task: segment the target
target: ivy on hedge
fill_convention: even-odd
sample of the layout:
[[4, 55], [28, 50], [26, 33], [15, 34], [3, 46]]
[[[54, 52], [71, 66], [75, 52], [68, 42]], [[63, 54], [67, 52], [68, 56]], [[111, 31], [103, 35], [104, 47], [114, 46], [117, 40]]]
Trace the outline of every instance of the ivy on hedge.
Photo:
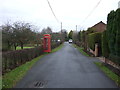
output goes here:
[[99, 32], [95, 32], [97, 33], [92, 33], [88, 35], [88, 46], [93, 50], [95, 50], [95, 45], [97, 42], [100, 46], [101, 44], [101, 33]]

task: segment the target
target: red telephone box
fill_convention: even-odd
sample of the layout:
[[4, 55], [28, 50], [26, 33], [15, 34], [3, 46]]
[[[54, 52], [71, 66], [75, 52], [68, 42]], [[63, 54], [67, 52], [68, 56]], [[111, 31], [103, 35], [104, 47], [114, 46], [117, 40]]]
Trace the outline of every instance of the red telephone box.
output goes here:
[[50, 34], [44, 34], [43, 41], [43, 46], [44, 52], [51, 52], [51, 38]]

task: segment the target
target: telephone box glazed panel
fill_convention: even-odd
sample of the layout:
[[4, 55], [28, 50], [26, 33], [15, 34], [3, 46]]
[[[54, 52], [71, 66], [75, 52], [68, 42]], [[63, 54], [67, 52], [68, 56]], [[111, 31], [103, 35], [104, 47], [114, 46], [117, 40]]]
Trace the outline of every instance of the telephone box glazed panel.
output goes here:
[[44, 34], [43, 41], [43, 46], [44, 52], [51, 52], [51, 38], [50, 34]]

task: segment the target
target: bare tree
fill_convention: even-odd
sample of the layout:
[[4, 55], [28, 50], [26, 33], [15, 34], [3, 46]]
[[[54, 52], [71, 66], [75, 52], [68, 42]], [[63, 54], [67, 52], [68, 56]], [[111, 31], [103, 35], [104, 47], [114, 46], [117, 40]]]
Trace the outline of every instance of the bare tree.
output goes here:
[[13, 33], [14, 31], [13, 36], [14, 40], [13, 38], [15, 49], [18, 45], [19, 43], [21, 47], [21, 49], [23, 49], [23, 45], [28, 43], [28, 41], [29, 43], [32, 37], [32, 33], [33, 34], [31, 29], [31, 25], [28, 23], [16, 22], [14, 23], [12, 29], [13, 27]]
[[68, 39], [67, 30], [66, 29], [62, 29], [61, 32], [61, 37], [62, 41], [67, 41]]
[[12, 28], [12, 26], [8, 23], [6, 24], [1, 26], [2, 36], [2, 49], [5, 50], [10, 50], [12, 45], [12, 40], [11, 42], [12, 38], [11, 40], [12, 36], [12, 31], [13, 33]]
[[45, 28], [44, 28], [41, 33], [44, 34], [51, 34], [52, 33], [52, 29], [49, 27]]
[[76, 43], [78, 40], [78, 32], [77, 31], [73, 31], [73, 33], [72, 38], [74, 43]]

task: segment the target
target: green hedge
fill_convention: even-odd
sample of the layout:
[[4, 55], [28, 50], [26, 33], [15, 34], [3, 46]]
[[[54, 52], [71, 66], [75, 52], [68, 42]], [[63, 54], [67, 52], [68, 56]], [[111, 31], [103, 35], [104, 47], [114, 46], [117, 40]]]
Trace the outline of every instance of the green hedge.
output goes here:
[[111, 54], [109, 54], [109, 56], [110, 60], [118, 65], [120, 65], [120, 56], [115, 55]]
[[107, 58], [109, 57], [109, 50], [108, 43], [107, 32], [105, 30], [102, 34], [102, 55]]
[[108, 14], [107, 21], [107, 35], [109, 39], [108, 40], [108, 44], [110, 52], [109, 57], [111, 60], [118, 64], [120, 64], [120, 45], [119, 47], [120, 43], [120, 9], [115, 10], [117, 11], [112, 11]]
[[101, 45], [101, 33], [97, 32], [95, 33], [93, 33], [88, 35], [88, 40], [87, 38], [88, 42], [88, 46], [93, 50], [95, 50], [95, 45], [97, 42], [100, 47]]
[[[2, 70], [3, 74], [10, 71], [15, 68], [25, 63], [26, 62], [31, 60], [43, 54], [43, 48], [44, 47], [40, 46], [39, 47], [27, 49], [13, 51], [3, 52], [2, 55]], [[51, 45], [51, 47], [52, 49], [58, 47], [61, 43], [62, 42], [58, 42]]]
[[43, 52], [43, 51], [42, 47], [35, 47], [37, 48], [26, 49], [13, 51], [3, 52], [2, 55], [2, 72], [4, 73], [8, 72], [13, 69], [23, 64], [28, 61], [29, 61], [38, 56], [42, 54]]
[[116, 36], [115, 49], [115, 53], [117, 57], [119, 57], [119, 59], [118, 59], [119, 61], [117, 61], [120, 65], [120, 9], [119, 8], [116, 12], [116, 27], [117, 25], [116, 32]]

